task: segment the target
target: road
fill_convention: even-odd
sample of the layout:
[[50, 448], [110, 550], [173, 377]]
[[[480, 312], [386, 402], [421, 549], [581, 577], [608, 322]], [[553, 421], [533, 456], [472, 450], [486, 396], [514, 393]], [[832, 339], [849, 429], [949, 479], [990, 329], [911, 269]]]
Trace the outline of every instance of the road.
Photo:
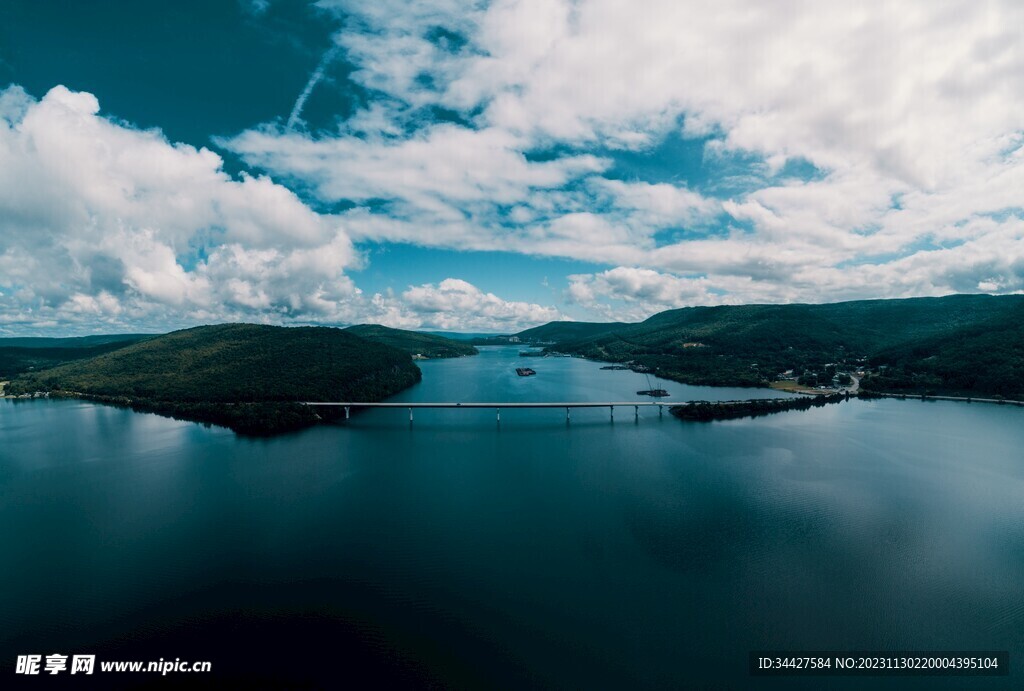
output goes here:
[[853, 383], [843, 389], [847, 392], [851, 394], [857, 393], [859, 391], [860, 379], [854, 375], [848, 373]]

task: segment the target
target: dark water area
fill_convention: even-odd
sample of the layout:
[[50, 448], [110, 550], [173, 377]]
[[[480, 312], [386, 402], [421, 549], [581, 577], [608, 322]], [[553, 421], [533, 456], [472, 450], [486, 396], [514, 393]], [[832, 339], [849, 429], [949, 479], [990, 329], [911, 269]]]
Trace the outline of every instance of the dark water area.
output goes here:
[[[211, 660], [215, 674], [189, 676], [189, 684], [254, 683], [323, 687], [395, 685], [470, 688], [1020, 688], [1024, 677], [1024, 409], [996, 405], [888, 400], [850, 402], [752, 419], [686, 424], [652, 408], [620, 409], [575, 409], [568, 425], [562, 409], [505, 410], [498, 425], [492, 410], [417, 410], [411, 426], [405, 409], [364, 411], [350, 421], [268, 439], [241, 438], [227, 430], [70, 400], [0, 401], [0, 672], [9, 683], [17, 654], [96, 654], [98, 660]], [[516, 377], [517, 349], [489, 348], [479, 357], [421, 363], [424, 380], [395, 401], [651, 401], [634, 393], [649, 386], [642, 375], [571, 358], [530, 358], [536, 377]], [[999, 678], [753, 678], [747, 672], [748, 651], [759, 650], [1010, 650], [1011, 676]], [[782, 395], [768, 390], [693, 388], [651, 377], [676, 400], [716, 400]], [[107, 687], [152, 682], [145, 675], [107, 674], [89, 680]]]

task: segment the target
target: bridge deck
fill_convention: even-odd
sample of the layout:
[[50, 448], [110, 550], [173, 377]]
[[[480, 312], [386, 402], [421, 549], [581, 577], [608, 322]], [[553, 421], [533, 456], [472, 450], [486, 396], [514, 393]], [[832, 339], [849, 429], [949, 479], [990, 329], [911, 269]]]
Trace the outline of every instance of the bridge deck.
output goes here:
[[638, 406], [647, 407], [683, 405], [687, 402], [618, 401], [604, 402], [591, 402], [586, 402], [408, 402], [304, 402], [310, 406], [320, 406], [382, 408], [484, 408], [488, 409], [501, 408], [566, 408], [615, 407]]

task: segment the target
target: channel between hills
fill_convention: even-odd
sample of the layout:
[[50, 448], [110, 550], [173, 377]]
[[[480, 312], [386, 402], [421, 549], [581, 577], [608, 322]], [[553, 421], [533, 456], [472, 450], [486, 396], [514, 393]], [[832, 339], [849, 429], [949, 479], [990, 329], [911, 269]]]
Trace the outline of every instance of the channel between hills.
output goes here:
[[[640, 323], [555, 322], [509, 335], [485, 336], [429, 334], [369, 325], [340, 328], [225, 324], [192, 328], [161, 335], [132, 334], [61, 339], [27, 337], [0, 339], [0, 375], [5, 397], [70, 396], [227, 427], [240, 433], [262, 435], [288, 431], [342, 416], [344, 407], [302, 404], [344, 401], [378, 404], [422, 379], [416, 360], [475, 355], [475, 345], [514, 345], [529, 348], [519, 353], [533, 358], [568, 355], [612, 363], [608, 368], [632, 370], [691, 385], [769, 387], [814, 395], [810, 397], [719, 402], [653, 403], [684, 420], [708, 420], [766, 414], [861, 398], [880, 397], [1022, 405], [1024, 398], [1024, 295], [955, 295], [938, 298], [859, 301], [811, 305], [753, 305], [683, 308], [659, 313]], [[621, 402], [622, 406], [651, 404], [647, 402]]]

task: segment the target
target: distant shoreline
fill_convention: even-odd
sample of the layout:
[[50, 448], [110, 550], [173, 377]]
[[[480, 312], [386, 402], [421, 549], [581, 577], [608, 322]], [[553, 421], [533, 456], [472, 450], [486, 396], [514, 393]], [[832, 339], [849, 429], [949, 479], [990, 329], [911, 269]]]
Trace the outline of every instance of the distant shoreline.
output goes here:
[[888, 398], [926, 400], [945, 400], [957, 402], [976, 403], [991, 403], [999, 405], [1007, 405], [1024, 406], [1024, 401], [1012, 399], [990, 398], [963, 396], [935, 395], [910, 393], [893, 393], [871, 392], [862, 392], [859, 397], [868, 400], [872, 398]]

